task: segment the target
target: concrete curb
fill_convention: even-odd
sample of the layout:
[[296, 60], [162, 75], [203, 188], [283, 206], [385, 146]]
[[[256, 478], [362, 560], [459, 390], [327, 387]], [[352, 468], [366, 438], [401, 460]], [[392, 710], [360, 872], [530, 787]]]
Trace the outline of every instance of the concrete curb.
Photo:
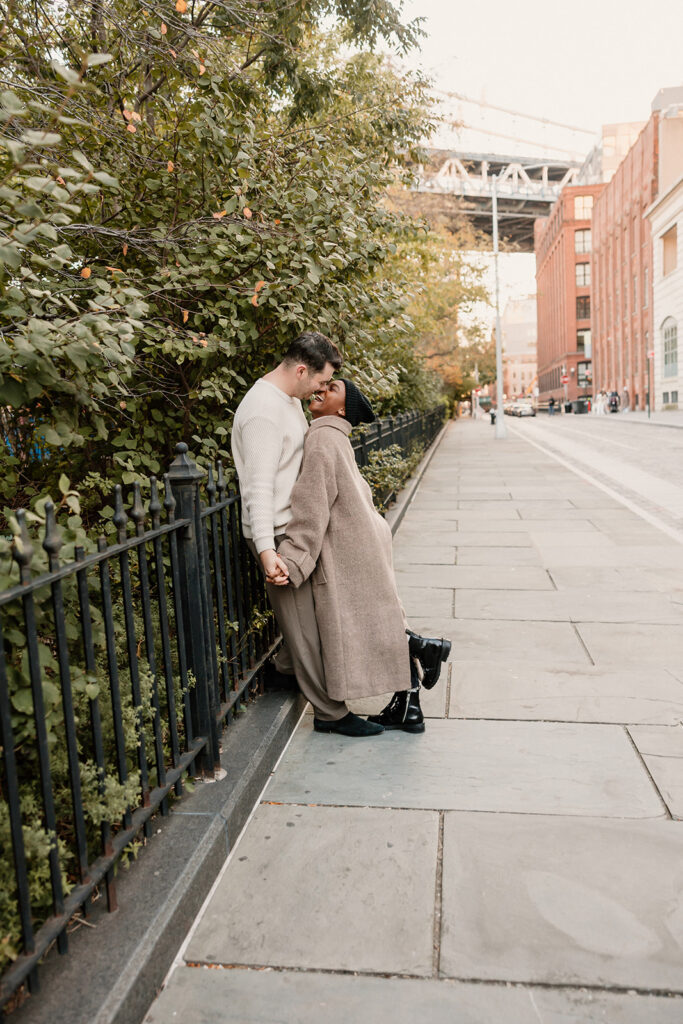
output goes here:
[[31, 997], [11, 1017], [20, 1024], [139, 1024], [157, 993], [177, 951], [245, 823], [306, 704], [299, 693], [268, 693], [228, 728], [222, 763], [228, 774], [220, 783], [199, 784], [193, 793], [186, 795], [167, 818], [154, 818], [155, 833], [141, 851], [132, 871], [119, 870], [117, 880], [120, 909], [110, 915], [98, 900], [88, 918], [88, 923], [70, 936], [70, 954], [60, 958], [53, 949], [40, 969], [41, 991]]
[[[103, 898], [94, 904], [86, 922], [70, 936], [70, 954], [61, 958], [53, 948], [40, 969], [41, 991], [31, 996], [11, 1017], [15, 1024], [139, 1024], [156, 996], [178, 950], [246, 822], [306, 704], [300, 693], [275, 692], [262, 695], [246, 714], [230, 725], [224, 737], [222, 764], [228, 775], [218, 783], [198, 784], [194, 792], [183, 797], [167, 818], [154, 818], [155, 833], [140, 852], [132, 871], [118, 870], [117, 881], [120, 909], [111, 915], [105, 910]], [[386, 517], [395, 534], [424, 474], [448, 427], [446, 422]]]

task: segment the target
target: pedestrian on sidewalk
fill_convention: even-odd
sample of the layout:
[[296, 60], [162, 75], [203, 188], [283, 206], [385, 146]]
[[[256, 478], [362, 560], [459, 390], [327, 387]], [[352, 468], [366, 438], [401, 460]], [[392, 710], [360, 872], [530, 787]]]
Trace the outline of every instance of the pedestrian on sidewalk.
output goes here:
[[240, 484], [243, 532], [249, 547], [265, 572], [267, 593], [285, 643], [274, 661], [276, 671], [288, 675], [295, 675], [300, 689], [313, 706], [316, 719], [334, 731], [353, 736], [374, 735], [383, 729], [351, 713], [343, 700], [329, 695], [326, 685], [311, 582], [307, 581], [297, 588], [276, 586], [276, 581], [286, 579], [286, 567], [276, 551], [291, 517], [291, 493], [300, 469], [308, 424], [301, 402], [317, 392], [324, 393], [335, 371], [341, 367], [342, 359], [338, 349], [328, 338], [318, 332], [304, 332], [291, 345], [278, 366], [256, 382], [240, 403], [234, 417], [231, 445]]
[[[359, 471], [349, 437], [353, 427], [376, 419], [369, 402], [351, 380], [334, 380], [312, 398], [310, 405], [313, 422], [305, 438], [302, 469], [291, 496], [292, 516], [277, 552], [288, 568], [288, 576], [277, 581], [283, 588], [294, 590], [312, 582], [328, 695], [338, 700], [380, 695], [393, 690], [394, 696], [380, 714], [371, 716], [367, 721], [381, 727], [417, 733], [425, 729], [419, 694], [420, 684], [432, 688], [452, 647], [449, 640], [422, 637], [410, 631], [398, 593], [393, 569], [391, 528], [374, 506], [371, 489]], [[333, 726], [316, 718], [313, 726], [319, 731], [335, 731]]]
[[554, 396], [551, 395], [548, 405], [548, 412], [550, 416], [553, 416], [555, 412], [555, 404], [556, 404]]

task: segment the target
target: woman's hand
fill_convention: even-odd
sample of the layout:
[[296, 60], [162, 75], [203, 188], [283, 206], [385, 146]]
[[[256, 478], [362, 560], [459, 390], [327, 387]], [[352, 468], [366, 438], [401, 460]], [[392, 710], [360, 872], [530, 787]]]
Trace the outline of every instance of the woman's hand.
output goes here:
[[289, 571], [287, 565], [274, 549], [268, 549], [260, 552], [260, 559], [268, 582], [280, 586], [286, 585], [289, 581]]

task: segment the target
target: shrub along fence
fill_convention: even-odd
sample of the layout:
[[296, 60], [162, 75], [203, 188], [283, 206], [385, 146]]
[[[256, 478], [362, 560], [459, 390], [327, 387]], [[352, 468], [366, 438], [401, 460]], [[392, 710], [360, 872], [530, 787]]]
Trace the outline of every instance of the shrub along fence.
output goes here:
[[[152, 477], [144, 503], [140, 484], [134, 484], [128, 510], [117, 486], [111, 522], [116, 538], [70, 549], [65, 546], [52, 503], [45, 504], [40, 553], [29, 533], [29, 521], [39, 518], [21, 511], [16, 514], [16, 533], [11, 551], [17, 582], [0, 593], [0, 739], [3, 751], [0, 796], [0, 1011], [21, 985], [37, 986], [37, 963], [55, 940], [60, 953], [67, 951], [67, 925], [76, 913], [87, 914], [89, 902], [100, 889], [106, 892], [109, 909], [116, 908], [115, 866], [121, 855], [133, 851], [141, 833], [149, 836], [152, 814], [169, 812], [169, 801], [180, 796], [192, 776], [211, 777], [219, 765], [221, 734], [249, 698], [263, 691], [263, 666], [279, 642], [261, 574], [242, 539], [238, 493], [227, 486], [222, 464], [205, 474], [190, 458], [186, 444], [179, 444], [161, 490]], [[378, 422], [353, 441], [358, 463], [369, 474], [381, 467], [381, 453], [408, 459], [434, 439], [444, 419], [442, 407], [427, 413], [410, 413]], [[376, 491], [399, 485], [395, 470], [377, 473]]]

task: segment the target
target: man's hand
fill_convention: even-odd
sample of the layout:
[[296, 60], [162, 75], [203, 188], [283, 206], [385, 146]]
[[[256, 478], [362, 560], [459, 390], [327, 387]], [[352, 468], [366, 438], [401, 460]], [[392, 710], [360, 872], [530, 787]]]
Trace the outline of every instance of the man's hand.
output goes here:
[[285, 562], [277, 553], [274, 549], [268, 549], [261, 552], [259, 556], [268, 582], [279, 586], [286, 585], [289, 581], [289, 571]]

